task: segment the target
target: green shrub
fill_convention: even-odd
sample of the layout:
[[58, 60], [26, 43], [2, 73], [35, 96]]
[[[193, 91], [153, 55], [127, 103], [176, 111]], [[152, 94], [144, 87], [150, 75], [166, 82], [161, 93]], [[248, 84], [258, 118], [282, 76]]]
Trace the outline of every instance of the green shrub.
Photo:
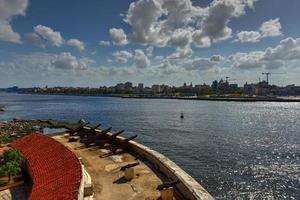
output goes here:
[[4, 165], [1, 165], [0, 168], [0, 177], [3, 176], [7, 176], [8, 175], [6, 169], [5, 171]]
[[10, 149], [6, 151], [5, 151], [3, 155], [4, 161], [7, 162], [14, 161], [18, 163], [18, 165], [20, 165], [21, 166], [23, 162], [24, 159], [23, 156], [20, 151], [19, 151], [15, 149]]
[[3, 162], [1, 163], [0, 170], [0, 176], [9, 176], [9, 181], [11, 180], [11, 176], [16, 175], [21, 172], [21, 168], [24, 160], [23, 156], [20, 151], [19, 151], [15, 149], [9, 149], [3, 153]]
[[1, 181], [0, 179], [0, 187], [3, 186], [7, 185], [8, 183], [8, 181]]

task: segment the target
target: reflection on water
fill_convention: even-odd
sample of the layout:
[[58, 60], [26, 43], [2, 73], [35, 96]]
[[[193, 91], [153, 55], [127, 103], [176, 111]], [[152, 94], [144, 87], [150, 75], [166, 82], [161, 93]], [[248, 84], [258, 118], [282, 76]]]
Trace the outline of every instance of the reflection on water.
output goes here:
[[[10, 119], [15, 117], [70, 120], [77, 121], [81, 117], [94, 124], [101, 122], [104, 127], [113, 126], [115, 131], [126, 129], [126, 135], [139, 134], [138, 140], [168, 156], [200, 182], [218, 199], [300, 199], [300, 136], [300, 103], [253, 102], [248, 103], [238, 102], [218, 102], [142, 99], [130, 99], [91, 97], [26, 95], [0, 94], [0, 104], [6, 105], [6, 112], [0, 115], [0, 119]], [[180, 112], [184, 112], [184, 120], [180, 119]]]

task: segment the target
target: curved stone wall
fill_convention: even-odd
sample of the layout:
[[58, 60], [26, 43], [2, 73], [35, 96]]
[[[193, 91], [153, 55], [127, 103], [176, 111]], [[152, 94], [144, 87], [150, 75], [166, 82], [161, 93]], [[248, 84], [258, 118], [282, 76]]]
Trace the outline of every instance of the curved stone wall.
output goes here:
[[[180, 180], [180, 183], [176, 185], [175, 190], [175, 196], [183, 198], [189, 200], [212, 200], [214, 199], [198, 182], [177, 165], [172, 161], [165, 156], [158, 152], [153, 150], [152, 149], [134, 141], [130, 141], [129, 144], [132, 151], [151, 163], [155, 168], [171, 180]], [[117, 138], [120, 142], [126, 138], [118, 136]]]

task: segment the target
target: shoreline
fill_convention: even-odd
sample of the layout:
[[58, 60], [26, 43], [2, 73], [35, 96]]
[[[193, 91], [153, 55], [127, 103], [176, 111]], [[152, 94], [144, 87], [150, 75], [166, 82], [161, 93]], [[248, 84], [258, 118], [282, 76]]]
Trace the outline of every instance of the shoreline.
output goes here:
[[195, 98], [183, 97], [121, 97], [124, 98], [143, 99], [167, 99], [186, 100], [205, 101], [214, 101], [239, 102], [300, 102], [300, 99], [293, 99], [279, 98], [257, 97], [199, 97]]
[[[300, 102], [300, 98], [294, 98], [275, 96], [277, 97], [226, 97], [222, 96], [218, 97], [217, 96], [211, 97], [204, 97], [206, 96], [198, 97], [182, 97], [162, 96], [141, 96], [111, 95], [92, 95], [72, 94], [63, 94], [57, 93], [53, 94], [43, 93], [14, 93], [17, 94], [27, 94], [31, 95], [58, 96], [63, 96], [94, 97], [99, 97], [114, 98], [135, 99], [165, 99], [180, 100], [184, 100], [205, 101], [214, 101], [235, 102], [288, 102], [286, 103], [293, 102]], [[1, 110], [1, 105], [0, 108]]]

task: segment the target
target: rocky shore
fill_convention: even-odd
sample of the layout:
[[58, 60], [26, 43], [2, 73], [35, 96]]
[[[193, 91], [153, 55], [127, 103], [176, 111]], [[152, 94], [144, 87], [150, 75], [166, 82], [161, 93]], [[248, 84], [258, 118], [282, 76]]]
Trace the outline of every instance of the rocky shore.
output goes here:
[[33, 132], [37, 131], [41, 132], [45, 128], [59, 128], [74, 129], [74, 127], [78, 126], [78, 123], [73, 123], [61, 121], [53, 120], [28, 120], [18, 119], [14, 119], [11, 121], [0, 121], [0, 145], [4, 145], [16, 139], [32, 133]]

